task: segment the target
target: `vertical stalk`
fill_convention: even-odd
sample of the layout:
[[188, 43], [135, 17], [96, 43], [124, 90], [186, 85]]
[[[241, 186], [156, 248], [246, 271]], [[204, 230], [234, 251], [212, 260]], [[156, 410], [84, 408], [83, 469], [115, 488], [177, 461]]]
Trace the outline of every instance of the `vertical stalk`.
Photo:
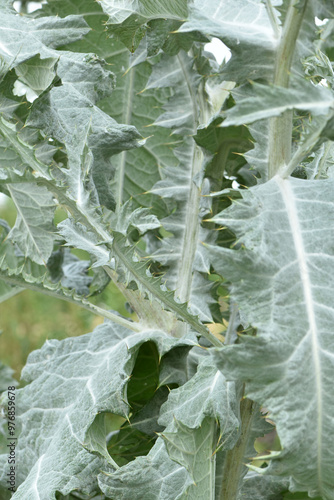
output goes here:
[[[240, 403], [241, 434], [234, 448], [227, 452], [224, 465], [223, 478], [219, 500], [237, 500], [242, 475], [244, 458], [251, 431], [254, 412], [258, 405], [250, 400], [244, 399]], [[280, 37], [275, 60], [273, 84], [288, 89], [290, 72], [294, 51], [308, 0], [290, 0], [284, 26]], [[270, 119], [269, 130], [269, 156], [268, 175], [269, 179], [276, 175], [278, 171], [290, 163], [291, 155], [292, 129], [292, 112], [288, 111], [278, 117]], [[271, 1], [266, 2], [270, 19], [273, 25], [275, 19], [272, 10]], [[274, 29], [277, 35], [278, 30]]]
[[199, 225], [199, 213], [201, 194], [201, 188], [196, 185], [193, 180], [194, 178], [201, 170], [204, 157], [200, 147], [194, 144], [193, 161], [190, 191], [186, 209], [187, 211], [184, 238], [182, 247], [182, 251], [176, 292], [182, 302], [186, 302], [190, 300], [191, 287], [193, 275], [193, 267], [198, 239]]
[[[193, 139], [193, 155], [192, 170], [190, 179], [189, 194], [186, 207], [186, 217], [185, 232], [183, 240], [181, 257], [179, 268], [179, 274], [177, 284], [176, 293], [182, 302], [188, 302], [190, 297], [193, 274], [193, 264], [195, 257], [199, 227], [199, 211], [201, 195], [201, 188], [194, 183], [195, 176], [200, 173], [204, 157], [201, 148], [195, 144]], [[193, 111], [193, 133], [196, 134], [197, 129], [199, 122], [199, 114], [198, 112], [199, 100], [188, 74], [181, 56], [177, 56], [186, 81], [191, 99]]]
[[[287, 13], [286, 18], [276, 54], [273, 85], [287, 88], [289, 84], [290, 70], [293, 56], [297, 39], [307, 4], [307, 0], [300, 1], [296, 0], [291, 0]], [[292, 125], [292, 111], [288, 111], [277, 117], [271, 118], [269, 128], [269, 155], [268, 176], [270, 180], [281, 168], [289, 164], [291, 157]]]
[[[126, 108], [122, 118], [122, 123], [127, 124], [131, 124], [132, 110], [132, 101], [134, 90], [135, 68], [132, 68], [125, 77], [126, 79], [126, 83], [124, 93], [127, 98]], [[117, 174], [117, 183], [116, 204], [118, 210], [123, 202], [123, 198], [124, 182], [126, 161], [127, 151], [122, 151], [120, 154], [120, 162]]]
[[254, 412], [255, 408], [259, 405], [248, 399], [242, 399], [240, 405], [241, 427], [241, 433], [235, 447], [227, 452], [224, 466], [224, 470], [222, 486], [220, 494], [220, 500], [236, 500], [238, 496], [239, 487], [242, 476], [242, 470], [244, 466], [244, 458], [251, 430]]

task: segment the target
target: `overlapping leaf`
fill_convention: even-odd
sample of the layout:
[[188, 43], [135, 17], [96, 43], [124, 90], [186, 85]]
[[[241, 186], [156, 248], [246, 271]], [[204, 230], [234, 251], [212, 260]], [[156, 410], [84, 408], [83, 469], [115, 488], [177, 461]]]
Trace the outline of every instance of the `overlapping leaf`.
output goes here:
[[109, 476], [101, 473], [98, 478], [100, 488], [105, 494], [111, 498], [121, 494], [124, 500], [141, 500], [144, 498], [148, 500], [168, 500], [171, 498], [178, 500], [184, 499], [188, 487], [192, 484], [192, 480], [186, 469], [181, 465], [175, 462], [169, 457], [162, 438], [158, 438], [154, 446], [146, 457], [139, 457], [134, 461], [114, 472]]
[[99, 277], [100, 271], [96, 270], [92, 276], [88, 276], [87, 270], [90, 265], [90, 261], [80, 260], [67, 249], [58, 250], [52, 253], [46, 264], [40, 265], [24, 256], [17, 245], [7, 238], [10, 228], [0, 228], [0, 266], [1, 302], [18, 293], [26, 288], [54, 296], [66, 300], [75, 301], [89, 308], [90, 303], [84, 299], [93, 292], [91, 290], [101, 290], [107, 284], [105, 278], [104, 280]]
[[48, 341], [41, 350], [32, 353], [22, 374], [28, 385], [17, 394], [17, 403], [20, 408], [20, 423], [21, 433], [20, 444], [17, 449], [20, 465], [18, 481], [23, 483], [12, 498], [48, 499], [55, 498], [55, 490], [65, 494], [77, 488], [92, 490], [96, 485], [94, 479], [101, 468], [108, 470], [108, 462], [86, 450], [88, 446], [86, 440], [88, 430], [99, 412], [109, 412], [127, 416], [129, 411], [126, 395], [126, 389], [132, 370], [138, 348], [150, 339], [155, 343], [161, 356], [179, 342], [193, 344], [194, 340], [190, 339], [181, 341], [174, 339], [159, 331], [145, 331], [135, 334], [125, 328], [113, 326], [110, 322], [106, 322], [90, 334], [75, 338], [69, 338], [61, 342], [54, 340]]
[[[162, 434], [165, 440], [169, 455], [189, 471], [194, 482], [187, 492], [191, 496], [199, 499], [205, 496], [209, 499], [215, 499], [216, 454], [212, 452], [220, 445], [225, 450], [233, 447], [238, 436], [239, 425], [236, 387], [234, 383], [227, 382], [212, 363], [212, 359], [208, 356], [203, 358], [200, 363], [197, 372], [190, 380], [180, 387], [172, 391], [166, 403], [162, 406], [159, 423], [168, 426]], [[220, 425], [219, 440], [215, 425], [216, 420]]]
[[[180, 33], [191, 32], [197, 30], [203, 33], [220, 38], [232, 51], [233, 57], [226, 67], [226, 72], [229, 76], [228, 80], [241, 81], [248, 78], [254, 80], [258, 78], [271, 78], [273, 69], [275, 51], [277, 47], [278, 38], [274, 30], [265, 6], [263, 2], [259, 0], [254, 1], [230, 0], [225, 1], [219, 0], [208, 0], [204, 1], [196, 0], [189, 5], [187, 20], [179, 29]], [[277, 30], [279, 22], [276, 16]]]
[[16, 243], [24, 254], [26, 256], [39, 264], [45, 264], [53, 251], [54, 242], [56, 238], [53, 222], [54, 214], [56, 207], [55, 203], [51, 194], [46, 188], [40, 187], [33, 183], [17, 183], [8, 186], [8, 190], [17, 210], [17, 217], [15, 225], [12, 229], [8, 236]]
[[[116, 495], [121, 487], [125, 499], [135, 498], [166, 499], [170, 498], [172, 485], [174, 480], [173, 498], [185, 498], [189, 496], [193, 498], [214, 498], [215, 453], [213, 453], [217, 444], [216, 428], [214, 423], [217, 418], [221, 426], [221, 438], [226, 448], [233, 446], [238, 434], [239, 421], [237, 415], [235, 384], [227, 382], [220, 372], [213, 366], [211, 358], [205, 358], [200, 365], [198, 373], [184, 385], [170, 392], [167, 402], [162, 405], [159, 420], [160, 425], [167, 427], [162, 433], [168, 452], [160, 437], [148, 455], [137, 459], [109, 476], [99, 475], [99, 483], [105, 494]], [[165, 470], [161, 469], [161, 463], [165, 459]], [[153, 482], [156, 488], [147, 486]], [[183, 485], [178, 479], [183, 477]], [[126, 488], [120, 486], [126, 484]]]
[[108, 27], [111, 33], [122, 41], [132, 52], [136, 50], [146, 34], [145, 44], [148, 55], [156, 53], [162, 49], [166, 52], [177, 53], [180, 49], [189, 50], [193, 40], [197, 38], [203, 41], [206, 39], [197, 32], [195, 36], [184, 34], [175, 34], [175, 32], [186, 18], [187, 14], [187, 0], [178, 1], [174, 0], [167, 3], [147, 0], [136, 2], [132, 1], [125, 7], [123, 1], [112, 2], [109, 0], [101, 0], [100, 3], [104, 11], [108, 16]]
[[90, 30], [83, 19], [77, 16], [69, 16], [65, 19], [61, 19], [56, 17], [50, 17], [38, 19], [33, 19], [28, 16], [20, 16], [9, 4], [6, 8], [2, 9], [0, 27], [0, 36], [1, 56], [7, 68], [15, 66], [39, 53], [42, 58], [54, 57], [56, 51], [54, 49], [66, 43], [70, 43], [83, 37]]
[[152, 70], [150, 62], [146, 62], [146, 54], [143, 54], [140, 65], [137, 58], [133, 59], [126, 47], [120, 42], [107, 37], [103, 27], [106, 17], [97, 2], [86, 0], [76, 4], [51, 0], [48, 4], [43, 5], [43, 11], [53, 14], [82, 14], [93, 30], [80, 43], [70, 45], [76, 50], [93, 52], [110, 64], [110, 68], [115, 75], [117, 84], [111, 95], [99, 102], [100, 108], [119, 123], [134, 125], [143, 137], [150, 137], [140, 149], [123, 151], [112, 158], [112, 168], [115, 172], [115, 177], [110, 179], [113, 196], [118, 207], [131, 197], [141, 206], [154, 206], [155, 211], [159, 213], [165, 210], [164, 203], [159, 202], [158, 198], [147, 192], [161, 177], [161, 170], [169, 165], [176, 165], [176, 160], [170, 145], [169, 131], [157, 126], [146, 127], [152, 124], [159, 116], [163, 105], [170, 94], [170, 89], [158, 89], [142, 91], [145, 87]]
[[236, 106], [226, 112], [226, 119], [221, 126], [239, 125], [279, 115], [285, 111], [290, 109], [307, 110], [311, 112], [315, 115], [326, 115], [333, 106], [333, 95], [329, 90], [321, 86], [317, 86], [300, 81], [298, 87], [288, 89], [272, 86], [267, 86], [257, 83], [253, 83], [253, 94], [249, 97], [239, 100]]
[[234, 300], [238, 303], [244, 324], [251, 323], [259, 331], [256, 337], [243, 337], [241, 346], [228, 346], [218, 355], [219, 365], [228, 376], [246, 380], [246, 394], [268, 407], [276, 423], [283, 449], [279, 459], [273, 463], [273, 470], [278, 474], [292, 475], [294, 486], [298, 489], [308, 488], [309, 493], [322, 495], [327, 499], [333, 498], [333, 477], [331, 471], [332, 452], [325, 442], [334, 425], [330, 410], [332, 395], [331, 371], [333, 352], [331, 338], [331, 328], [334, 313], [332, 301], [333, 291], [332, 261], [334, 256], [332, 240], [334, 235], [333, 190], [333, 181], [306, 181], [298, 179], [282, 179], [276, 176], [264, 185], [252, 188], [243, 194], [243, 200], [236, 203], [229, 209], [214, 218], [217, 223], [229, 225], [246, 247], [236, 251], [211, 247], [215, 268], [233, 282], [232, 293]]
[[176, 90], [165, 107], [165, 111], [155, 123], [162, 127], [171, 128], [173, 132], [184, 136], [179, 145], [174, 151], [180, 166], [164, 168], [163, 173], [164, 178], [153, 187], [152, 192], [166, 199], [173, 199], [177, 201], [177, 209], [167, 217], [162, 220], [163, 226], [174, 236], [165, 238], [161, 242], [161, 247], [154, 253], [154, 257], [164, 265], [170, 266], [167, 273], [168, 285], [184, 300], [190, 299], [190, 303], [203, 320], [211, 321], [211, 314], [209, 309], [210, 293], [207, 294], [207, 307], [196, 307], [198, 286], [191, 287], [192, 280], [200, 282], [201, 278], [199, 272], [208, 273], [210, 265], [204, 247], [198, 244], [199, 240], [204, 240], [208, 239], [208, 232], [200, 226], [201, 218], [208, 210], [205, 199], [201, 197], [201, 192], [206, 190], [203, 184], [203, 172], [205, 164], [205, 157], [192, 138], [188, 138], [188, 134], [194, 134], [204, 111], [199, 108], [196, 97], [201, 78], [193, 67], [193, 63], [189, 56], [182, 52], [173, 58], [163, 57], [159, 63], [155, 65], [151, 76], [147, 84], [148, 89], [158, 87], [175, 86]]
[[110, 94], [112, 90], [113, 82], [112, 74], [104, 69], [100, 61], [92, 55], [84, 55], [72, 53], [64, 53], [59, 59], [57, 67], [57, 75], [62, 79], [62, 85], [54, 87], [34, 104], [29, 121], [30, 126], [40, 128], [44, 133], [53, 137], [65, 145], [68, 161], [68, 173], [64, 168], [64, 173], [69, 186], [68, 195], [80, 205], [86, 206], [88, 195], [84, 191], [87, 184], [92, 192], [91, 196], [109, 207], [113, 205], [108, 183], [113, 172], [110, 157], [115, 154], [138, 145], [139, 134], [133, 126], [121, 125], [100, 110], [96, 105], [96, 101]]

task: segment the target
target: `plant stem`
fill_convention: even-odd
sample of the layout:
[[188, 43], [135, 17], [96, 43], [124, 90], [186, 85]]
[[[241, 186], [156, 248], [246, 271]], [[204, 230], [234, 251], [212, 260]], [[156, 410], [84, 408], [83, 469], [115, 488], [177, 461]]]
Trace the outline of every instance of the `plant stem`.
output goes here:
[[[181, 257], [178, 272], [176, 295], [180, 298], [181, 302], [188, 302], [190, 297], [193, 274], [193, 266], [198, 240], [199, 224], [199, 211], [201, 195], [201, 188], [196, 185], [194, 181], [195, 176], [199, 174], [201, 170], [204, 158], [202, 150], [197, 146], [193, 139], [192, 150], [192, 169], [190, 179], [189, 193], [186, 208], [186, 214], [185, 229], [181, 252]], [[192, 104], [193, 133], [196, 134], [199, 119], [198, 110], [198, 105], [197, 96], [194, 89], [186, 67], [181, 56], [177, 56], [181, 68], [187, 85]]]
[[[131, 68], [131, 70], [125, 75], [126, 81], [124, 93], [127, 99], [127, 103], [125, 112], [122, 118], [122, 123], [127, 124], [131, 124], [132, 110], [132, 99], [134, 91], [134, 84], [135, 74], [136, 68]], [[125, 173], [126, 160], [127, 156], [127, 151], [123, 151], [120, 155], [120, 162], [117, 175], [117, 183], [116, 204], [118, 210], [122, 204], [123, 200], [124, 181]]]
[[244, 459], [251, 429], [254, 412], [254, 409], [259, 405], [248, 399], [242, 399], [240, 405], [241, 429], [241, 433], [235, 447], [227, 452], [224, 464], [224, 470], [222, 486], [220, 494], [220, 500], [236, 500], [238, 496], [239, 485], [242, 475], [242, 470], [244, 466]]
[[[291, 0], [287, 13], [286, 18], [276, 54], [273, 85], [287, 88], [289, 84], [290, 70], [296, 43], [307, 3], [307, 0], [300, 1], [298, 11], [296, 7], [298, 0]], [[271, 118], [269, 123], [269, 156], [268, 175], [269, 179], [276, 175], [280, 169], [289, 164], [291, 156], [292, 122], [293, 112], [289, 110], [278, 117]]]
[[276, 37], [278, 38], [280, 33], [279, 28], [279, 26], [277, 20], [272, 4], [271, 0], [265, 0], [265, 4], [267, 9], [268, 16], [273, 29]]
[[199, 212], [201, 193], [201, 188], [197, 186], [193, 180], [196, 175], [200, 172], [204, 158], [201, 149], [194, 144], [193, 157], [193, 164], [190, 183], [191, 182], [186, 211], [187, 212], [181, 258], [179, 268], [179, 273], [176, 293], [182, 302], [188, 302], [190, 298], [192, 280], [193, 276], [193, 267], [198, 241], [198, 235], [200, 222], [199, 219]]
[[332, 141], [328, 141], [324, 149], [324, 151], [323, 155], [319, 164], [318, 171], [316, 175], [315, 179], [320, 179], [322, 172], [327, 160], [329, 154], [332, 147]]
[[11, 285], [18, 286], [24, 289], [28, 289], [59, 299], [76, 304], [89, 311], [112, 321], [133, 331], [138, 332], [142, 330], [142, 326], [138, 323], [130, 321], [123, 317], [91, 303], [85, 299], [76, 299], [69, 295], [70, 296], [58, 293], [57, 290], [46, 288], [41, 285], [30, 283], [13, 275], [11, 276], [1, 276], [0, 279]]
[[235, 323], [237, 316], [238, 310], [238, 306], [234, 301], [231, 306], [231, 310], [227, 331], [225, 337], [224, 345], [228, 345], [231, 344], [233, 334], [235, 330]]

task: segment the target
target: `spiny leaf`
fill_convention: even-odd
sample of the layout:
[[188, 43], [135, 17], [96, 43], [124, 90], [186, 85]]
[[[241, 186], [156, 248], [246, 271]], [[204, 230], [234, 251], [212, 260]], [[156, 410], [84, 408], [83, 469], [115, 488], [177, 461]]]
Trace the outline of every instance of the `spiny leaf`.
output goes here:
[[127, 416], [129, 412], [126, 394], [126, 389], [138, 350], [143, 343], [152, 340], [156, 345], [161, 356], [178, 344], [193, 344], [193, 339], [183, 340], [174, 339], [159, 331], [143, 331], [135, 334], [123, 327], [115, 327], [109, 321], [98, 327], [90, 334], [61, 341], [53, 340], [47, 341], [41, 350], [31, 353], [21, 376], [28, 384], [17, 393], [17, 403], [20, 408], [19, 425], [21, 430], [20, 443], [16, 450], [20, 459], [20, 468], [16, 479], [21, 484], [14, 495], [15, 499], [26, 499], [28, 494], [31, 500], [48, 500], [55, 498], [55, 492], [59, 491], [65, 495], [77, 488], [83, 488], [91, 492], [97, 486], [94, 479], [101, 468], [108, 471], [108, 464], [104, 458], [100, 458], [86, 450], [92, 436], [87, 433], [97, 414], [101, 412], [109, 412]]
[[53, 222], [56, 205], [50, 192], [45, 187], [40, 187], [33, 183], [17, 183], [14, 185], [8, 185], [8, 190], [15, 205], [17, 210], [17, 217], [15, 225], [7, 237], [15, 241], [26, 257], [28, 257], [39, 264], [45, 264], [53, 251], [54, 242], [56, 238], [55, 229]]
[[88, 26], [82, 18], [77, 16], [69, 16], [64, 19], [53, 17], [34, 19], [26, 15], [18, 15], [14, 8], [9, 6], [4, 10], [2, 10], [0, 25], [0, 37], [1, 55], [7, 66], [8, 67], [13, 67], [39, 53], [43, 59], [53, 57], [56, 53], [55, 48], [66, 43], [70, 43], [83, 37], [89, 30]]
[[167, 310], [173, 311], [179, 318], [187, 322], [194, 330], [210, 340], [215, 345], [220, 345], [219, 341], [213, 336], [199, 320], [188, 311], [187, 304], [177, 302], [174, 297], [174, 292], [168, 290], [162, 287], [162, 279], [154, 277], [148, 272], [146, 262], [141, 262], [136, 258], [134, 249], [130, 246], [126, 246], [126, 241], [123, 236], [115, 234], [113, 242], [113, 250], [117, 261], [123, 265], [123, 270], [126, 274], [126, 282], [134, 280], [140, 290], [149, 296], [149, 298], [158, 300]]
[[[256, 337], [242, 336], [240, 345], [228, 346], [217, 355], [218, 364], [229, 378], [237, 378], [246, 381], [246, 395], [266, 406], [276, 424], [283, 448], [278, 461], [272, 462], [271, 471], [293, 476], [292, 483], [296, 489], [308, 488], [309, 493], [322, 495], [329, 499], [333, 498], [333, 480], [330, 466], [332, 453], [326, 442], [326, 435], [334, 425], [329, 409], [333, 393], [330, 374], [331, 359], [333, 355], [329, 331], [334, 315], [332, 300], [333, 290], [332, 262], [334, 257], [332, 239], [334, 233], [333, 194], [333, 181], [308, 181], [292, 178], [284, 180], [276, 176], [271, 181], [243, 192], [243, 200], [237, 202], [229, 209], [214, 218], [217, 223], [229, 225], [246, 247], [235, 251], [227, 249], [211, 247], [215, 268], [233, 283], [231, 295], [239, 306], [243, 324], [252, 324], [257, 330]], [[304, 423], [297, 428], [293, 423], [297, 420]], [[308, 407], [307, 419], [303, 418]]]

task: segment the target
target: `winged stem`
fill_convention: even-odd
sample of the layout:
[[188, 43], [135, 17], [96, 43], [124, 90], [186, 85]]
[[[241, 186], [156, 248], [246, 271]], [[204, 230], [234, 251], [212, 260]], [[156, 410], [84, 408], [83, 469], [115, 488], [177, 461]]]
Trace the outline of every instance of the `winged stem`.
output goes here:
[[[186, 211], [185, 229], [181, 255], [181, 260], [179, 268], [179, 274], [177, 282], [177, 294], [182, 302], [189, 300], [190, 296], [193, 271], [193, 265], [197, 243], [199, 227], [199, 210], [201, 194], [201, 188], [196, 185], [193, 178], [200, 173], [203, 162], [203, 154], [201, 149], [193, 142], [193, 159], [189, 193]], [[181, 57], [177, 56], [184, 75], [191, 98], [193, 113], [193, 133], [195, 134], [197, 129], [199, 118], [197, 97], [184, 65]]]
[[13, 286], [18, 286], [22, 289], [29, 289], [33, 291], [39, 292], [52, 297], [73, 303], [93, 313], [103, 317], [136, 332], [141, 331], [141, 325], [138, 323], [130, 321], [123, 317], [91, 303], [87, 300], [78, 298], [78, 300], [70, 295], [61, 294], [56, 289], [54, 290], [50, 289], [37, 284], [31, 283], [15, 276], [5, 276], [1, 275], [0, 279]]
[[[276, 55], [273, 84], [282, 87], [287, 88], [289, 84], [290, 70], [296, 43], [307, 3], [307, 0], [300, 2], [296, 0], [291, 0], [288, 9], [284, 25], [279, 42]], [[268, 174], [269, 178], [274, 177], [279, 170], [289, 164], [291, 156], [292, 128], [292, 111], [287, 111], [280, 116], [276, 117], [270, 119], [269, 132], [269, 157]]]
[[[134, 89], [134, 77], [136, 68], [131, 68], [131, 70], [125, 75], [126, 81], [124, 92], [127, 97], [127, 102], [123, 116], [122, 123], [131, 124], [132, 108], [132, 100]], [[119, 168], [117, 172], [117, 185], [116, 204], [118, 209], [122, 205], [123, 199], [124, 180], [125, 174], [126, 159], [127, 151], [123, 151], [120, 155], [121, 158]]]
[[[241, 433], [236, 445], [232, 450], [228, 451], [225, 462], [220, 500], [236, 500], [238, 496], [245, 452], [249, 437], [255, 408], [257, 404], [247, 399], [243, 399], [240, 405], [241, 427]], [[289, 84], [290, 71], [295, 47], [307, 3], [307, 0], [300, 2], [296, 0], [291, 0], [288, 9], [284, 25], [279, 42], [276, 55], [273, 81], [274, 85], [287, 88]], [[269, 132], [269, 156], [268, 175], [270, 179], [277, 174], [279, 170], [290, 164], [291, 154], [292, 130], [292, 111], [288, 111], [280, 116], [270, 119]], [[267, 1], [267, 8], [272, 22], [270, 11], [271, 3]]]
[[258, 405], [249, 399], [242, 399], [240, 406], [241, 428], [241, 433], [235, 447], [227, 452], [224, 466], [224, 470], [221, 493], [220, 494], [220, 500], [235, 500], [238, 498], [239, 488], [243, 466], [246, 448], [247, 446], [252, 424], [255, 407]]

